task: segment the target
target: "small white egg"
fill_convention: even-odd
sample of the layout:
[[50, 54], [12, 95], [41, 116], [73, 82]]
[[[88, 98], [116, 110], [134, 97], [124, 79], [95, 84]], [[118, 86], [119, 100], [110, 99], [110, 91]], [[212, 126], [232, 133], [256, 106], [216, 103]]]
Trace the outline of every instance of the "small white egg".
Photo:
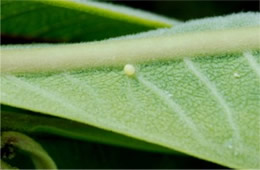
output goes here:
[[136, 71], [134, 66], [130, 64], [126, 64], [124, 67], [124, 72], [127, 76], [131, 76], [135, 75], [135, 73]]
[[240, 76], [240, 74], [236, 72], [232, 75], [236, 78], [239, 78]]

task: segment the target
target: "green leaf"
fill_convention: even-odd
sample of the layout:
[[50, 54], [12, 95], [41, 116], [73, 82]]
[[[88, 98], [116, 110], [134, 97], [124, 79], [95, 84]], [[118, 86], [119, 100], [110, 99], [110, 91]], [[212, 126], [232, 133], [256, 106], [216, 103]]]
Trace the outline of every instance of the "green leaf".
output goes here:
[[[259, 31], [259, 13], [244, 13], [240, 14], [188, 22], [171, 29], [166, 29], [99, 42], [63, 45], [13, 46], [2, 47], [1, 103], [71, 120], [101, 128], [172, 149], [227, 166], [235, 168], [260, 168], [259, 123], [259, 83], [260, 75], [259, 64], [260, 60]], [[132, 63], [135, 69], [135, 74], [131, 76], [129, 68], [123, 71], [124, 64]]]
[[33, 41], [35, 39], [43, 41], [64, 42], [73, 42], [86, 41], [99, 40], [117, 36], [140, 32], [162, 27], [169, 27], [178, 22], [170, 19], [145, 12], [115, 5], [85, 0], [27, 0], [23, 1], [3, 0], [1, 2], [1, 35], [9, 37], [18, 37]]

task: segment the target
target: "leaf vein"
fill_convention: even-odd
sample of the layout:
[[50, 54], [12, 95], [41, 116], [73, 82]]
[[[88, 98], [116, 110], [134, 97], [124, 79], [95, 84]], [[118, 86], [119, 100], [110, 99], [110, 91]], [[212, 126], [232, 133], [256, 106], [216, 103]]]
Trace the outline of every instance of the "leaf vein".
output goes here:
[[250, 67], [252, 68], [259, 78], [260, 78], [260, 65], [258, 65], [255, 59], [251, 53], [247, 52], [246, 51], [243, 55], [247, 60]]
[[224, 98], [213, 83], [204, 75], [203, 74], [201, 70], [197, 67], [194, 64], [190, 59], [186, 58], [185, 57], [184, 61], [188, 68], [200, 81], [204, 83], [204, 84], [209, 90], [223, 109], [226, 114], [226, 116], [227, 120], [233, 131], [233, 137], [235, 138], [235, 142], [236, 140], [240, 141], [241, 139], [240, 135], [240, 131], [237, 126], [236, 123], [233, 118], [233, 112], [224, 99]]
[[181, 108], [181, 106], [174, 101], [172, 97], [171, 98], [161, 89], [151, 82], [147, 80], [146, 80], [139, 74], [137, 77], [138, 81], [144, 86], [152, 92], [157, 96], [159, 97], [161, 101], [169, 106], [172, 110], [173, 111], [178, 114], [178, 115], [187, 125], [193, 132], [193, 134], [197, 141], [204, 146], [209, 144], [206, 139], [204, 135], [199, 131], [197, 127], [190, 118], [186, 115], [185, 111]]
[[75, 78], [71, 75], [65, 74], [63, 74], [63, 76], [65, 79], [69, 81], [73, 84], [79, 86], [80, 90], [90, 94], [94, 98], [95, 102], [93, 103], [97, 102], [100, 105], [105, 106], [106, 104], [106, 103], [99, 93], [92, 87], [87, 83], [89, 82], [84, 81], [84, 85], [82, 81], [83, 80], [77, 79], [79, 78]]
[[62, 97], [55, 93], [54, 91], [51, 92], [48, 90], [43, 89], [45, 88], [39, 87], [35, 84], [33, 84], [33, 85], [15, 76], [9, 75], [4, 76], [13, 83], [17, 84], [24, 89], [32, 92], [48, 99], [49, 99], [63, 107], [68, 109], [72, 111], [77, 113], [77, 114], [81, 112], [85, 112], [84, 110], [80, 109], [73, 104], [72, 103], [71, 101], [67, 101], [62, 95]]

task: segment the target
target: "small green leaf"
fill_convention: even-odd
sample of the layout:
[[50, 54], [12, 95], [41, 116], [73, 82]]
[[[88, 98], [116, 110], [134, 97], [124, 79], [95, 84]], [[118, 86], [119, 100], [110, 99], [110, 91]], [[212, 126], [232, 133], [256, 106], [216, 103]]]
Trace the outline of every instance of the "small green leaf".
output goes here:
[[27, 0], [23, 1], [3, 0], [1, 2], [1, 35], [3, 36], [24, 38], [30, 40], [36, 39], [44, 41], [73, 42], [98, 40], [129, 34], [140, 32], [162, 27], [171, 27], [176, 21], [145, 12], [124, 7], [99, 2], [95, 2], [87, 0]]
[[[234, 168], [260, 168], [259, 123], [260, 116], [259, 109], [259, 84], [260, 74], [259, 65], [260, 59], [259, 24], [259, 13], [244, 13], [240, 14], [188, 22], [171, 29], [158, 30], [134, 36], [125, 37], [99, 42], [61, 45], [35, 46], [7, 46], [2, 48], [1, 103], [75, 121], [108, 130], [185, 153]], [[123, 69], [125, 64], [130, 64], [134, 66], [135, 74], [130, 76]]]

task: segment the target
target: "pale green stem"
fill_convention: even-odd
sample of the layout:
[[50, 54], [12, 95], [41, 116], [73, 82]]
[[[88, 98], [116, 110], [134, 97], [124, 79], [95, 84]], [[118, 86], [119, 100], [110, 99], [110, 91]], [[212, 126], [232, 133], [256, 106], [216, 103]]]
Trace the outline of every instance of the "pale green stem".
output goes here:
[[59, 71], [71, 69], [83, 69], [96, 67], [113, 66], [121, 66], [129, 63], [133, 64], [153, 61], [155, 60], [167, 60], [178, 59], [186, 57], [191, 57], [212, 55], [226, 53], [242, 52], [248, 50], [260, 49], [260, 41], [259, 37], [260, 27], [248, 27], [229, 30], [211, 31], [197, 32], [173, 35], [162, 35], [153, 37], [130, 39], [123, 39], [111, 40], [89, 43], [68, 44], [48, 46], [40, 46], [28, 48], [19, 47], [15, 48], [2, 48], [1, 53], [1, 72], [9, 72], [18, 73], [22, 72], [55, 71]]
[[[9, 132], [2, 132], [1, 143], [1, 148], [5, 147], [7, 145], [11, 147], [14, 147], [22, 151], [28, 155], [32, 160], [34, 164], [36, 169], [57, 169], [57, 168], [54, 162], [45, 150], [35, 141], [29, 137], [21, 133], [17, 132], [7, 131]], [[5, 165], [8, 166], [8, 164], [3, 164], [5, 167]]]

